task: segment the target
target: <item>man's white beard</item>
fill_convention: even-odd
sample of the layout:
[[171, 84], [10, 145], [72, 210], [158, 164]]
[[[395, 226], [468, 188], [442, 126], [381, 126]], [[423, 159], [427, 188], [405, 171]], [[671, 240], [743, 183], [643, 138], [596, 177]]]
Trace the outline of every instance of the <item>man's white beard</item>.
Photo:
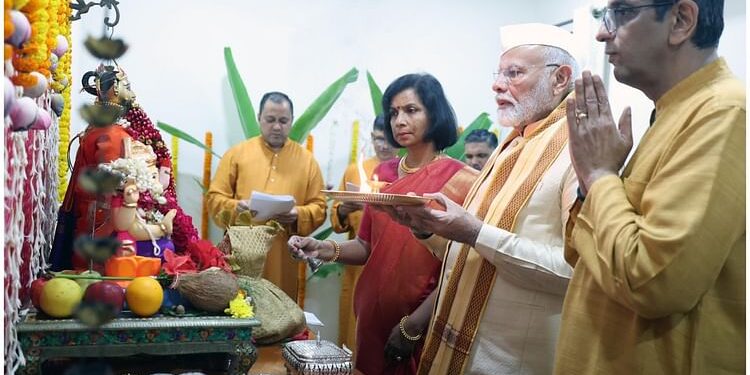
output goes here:
[[514, 104], [511, 108], [503, 109], [498, 109], [499, 124], [508, 127], [516, 127], [520, 125], [524, 126], [537, 120], [540, 113], [547, 114], [554, 100], [554, 94], [551, 86], [546, 79], [540, 79], [535, 86], [524, 95], [518, 98], [518, 101], [508, 94], [504, 99], [509, 100]]

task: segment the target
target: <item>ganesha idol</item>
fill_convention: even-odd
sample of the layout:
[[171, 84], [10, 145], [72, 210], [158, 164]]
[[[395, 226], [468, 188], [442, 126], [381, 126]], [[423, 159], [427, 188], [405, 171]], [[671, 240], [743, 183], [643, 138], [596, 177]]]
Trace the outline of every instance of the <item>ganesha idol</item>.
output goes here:
[[[169, 238], [175, 231], [175, 238], [181, 239], [176, 251], [199, 238], [190, 218], [177, 205], [168, 152], [161, 141], [152, 142], [151, 138], [160, 137], [144, 113], [135, 103], [135, 96], [125, 73], [118, 66], [101, 66], [95, 71], [86, 72], [82, 81], [84, 91], [94, 95], [96, 110], [106, 109], [105, 114], [113, 108], [118, 109], [116, 117], [97, 116], [80, 136], [80, 142], [67, 191], [58, 215], [58, 221], [50, 261], [52, 271], [70, 269], [82, 270], [90, 267], [89, 262], [73, 250], [74, 239], [84, 235], [96, 237], [117, 236], [125, 245], [121, 252], [131, 249], [139, 255], [161, 258], [166, 249], [175, 250], [175, 245]], [[113, 194], [94, 193], [84, 188], [80, 178], [88, 171], [97, 168], [110, 170], [123, 176], [125, 183]], [[103, 270], [103, 265], [94, 264], [94, 269]], [[145, 143], [135, 140], [149, 138]], [[102, 124], [102, 118], [109, 121]], [[129, 119], [135, 122], [132, 127]]]
[[[110, 203], [112, 227], [117, 238], [126, 245], [134, 241], [136, 246], [135, 253], [140, 256], [163, 258], [163, 251], [167, 249], [174, 251], [174, 246], [169, 237], [173, 231], [173, 220], [177, 211], [173, 209], [164, 214], [155, 209], [146, 210], [138, 205], [140, 194], [148, 192], [157, 203], [165, 204], [166, 200], [163, 194], [169, 183], [169, 175], [165, 175], [156, 165], [156, 155], [151, 148], [137, 141], [133, 141], [126, 138], [124, 142], [125, 158], [121, 158], [108, 163], [101, 164], [98, 168], [120, 175], [124, 181], [123, 185], [111, 199]], [[129, 255], [121, 252], [117, 255]]]

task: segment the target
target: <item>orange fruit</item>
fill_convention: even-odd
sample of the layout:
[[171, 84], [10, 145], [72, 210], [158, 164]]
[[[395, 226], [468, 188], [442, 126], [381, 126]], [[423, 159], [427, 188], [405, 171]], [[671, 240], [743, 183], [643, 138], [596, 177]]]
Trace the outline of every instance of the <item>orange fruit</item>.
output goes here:
[[158, 281], [150, 277], [137, 277], [129, 284], [126, 290], [126, 300], [129, 307], [132, 312], [139, 316], [146, 317], [153, 315], [159, 310], [163, 299], [163, 290]]

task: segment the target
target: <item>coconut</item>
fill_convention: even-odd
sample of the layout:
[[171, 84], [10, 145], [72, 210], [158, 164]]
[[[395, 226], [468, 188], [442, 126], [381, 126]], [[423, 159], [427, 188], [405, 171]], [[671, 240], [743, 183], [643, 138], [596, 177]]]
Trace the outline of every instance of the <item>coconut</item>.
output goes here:
[[176, 287], [181, 294], [190, 301], [190, 303], [199, 309], [210, 312], [223, 312], [228, 306], [230, 301], [237, 296], [239, 288], [238, 283], [235, 276], [215, 267], [213, 267], [196, 274], [181, 274], [178, 278]]

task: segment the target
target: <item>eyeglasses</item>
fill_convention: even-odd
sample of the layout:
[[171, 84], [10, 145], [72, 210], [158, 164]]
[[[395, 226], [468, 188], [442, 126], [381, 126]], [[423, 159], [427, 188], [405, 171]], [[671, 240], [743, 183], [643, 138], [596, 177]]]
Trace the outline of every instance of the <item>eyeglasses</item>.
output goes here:
[[635, 6], [619, 6], [611, 8], [605, 8], [605, 9], [601, 17], [604, 25], [609, 34], [614, 34], [619, 26], [621, 26], [629, 22], [637, 16], [641, 9], [655, 7], [670, 6], [675, 4], [675, 1], [663, 1], [650, 4]]
[[493, 77], [494, 81], [501, 79], [513, 85], [520, 83], [528, 72], [529, 71], [534, 68], [558, 67], [562, 66], [559, 64], [548, 64], [544, 65], [532, 65], [524, 67], [517, 66], [513, 66], [499, 71], [493, 72]]

